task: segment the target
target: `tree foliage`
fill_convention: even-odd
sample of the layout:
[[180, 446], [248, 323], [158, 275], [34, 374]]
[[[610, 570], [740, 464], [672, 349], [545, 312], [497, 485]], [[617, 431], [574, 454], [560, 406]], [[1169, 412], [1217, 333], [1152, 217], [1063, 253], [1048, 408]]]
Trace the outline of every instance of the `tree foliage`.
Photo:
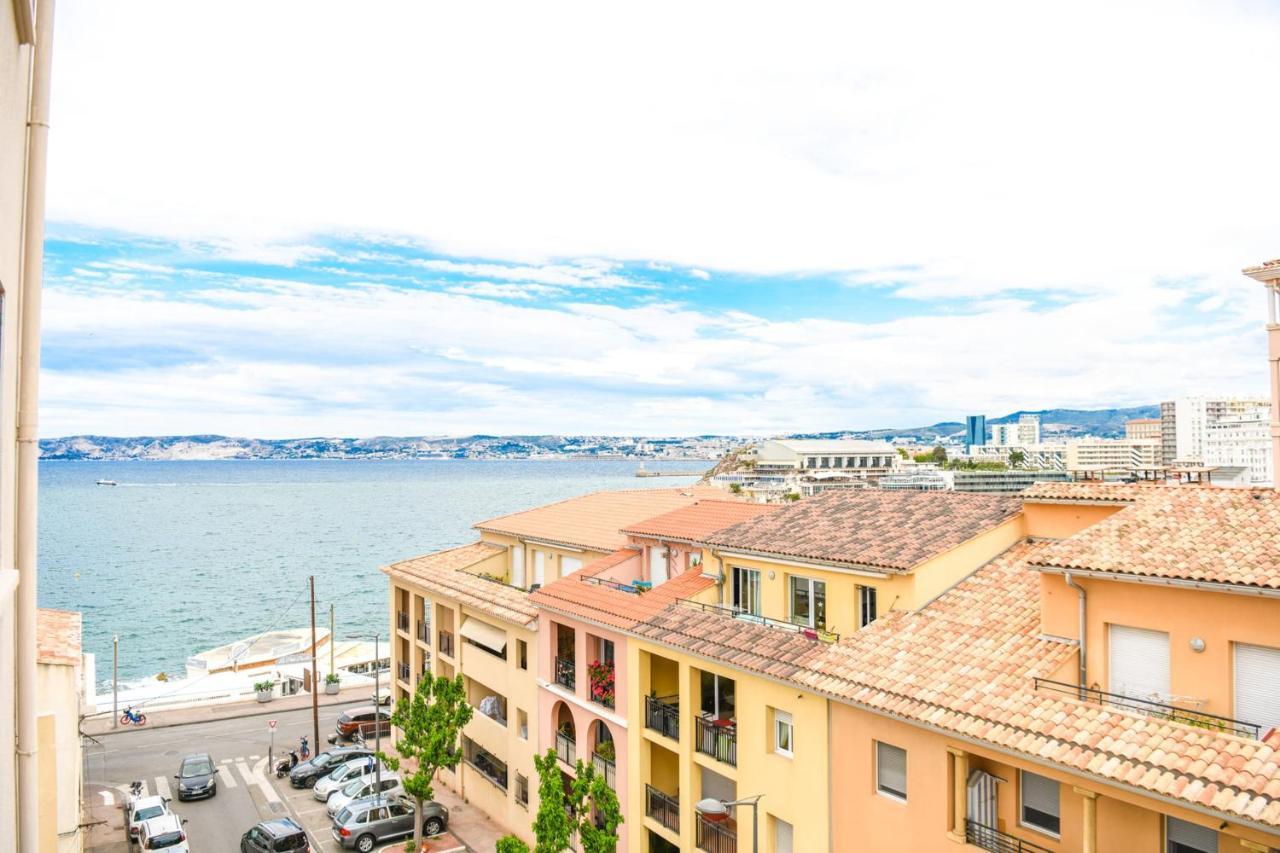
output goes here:
[[945, 449], [940, 445], [938, 445], [933, 448], [931, 455], [932, 461], [939, 464], [944, 464], [947, 460], [947, 454]]
[[1025, 462], [1026, 458], [1025, 452], [1019, 449], [1010, 450], [1009, 457], [1009, 464], [1015, 467], [1021, 465]]
[[[550, 749], [543, 755], [533, 757], [539, 778], [539, 806], [533, 829], [536, 841], [534, 853], [564, 853], [576, 836], [584, 853], [615, 853], [618, 843], [618, 828], [623, 822], [620, 805], [616, 795], [592, 763], [577, 760], [575, 777], [567, 792], [555, 751]], [[512, 853], [518, 853], [519, 848], [512, 848]]]
[[566, 797], [561, 773], [555, 751], [549, 748], [545, 754], [533, 756], [539, 780], [539, 806], [534, 820], [533, 830], [536, 841], [534, 853], [562, 853], [568, 849], [573, 835], [574, 826], [566, 810]]
[[[391, 724], [400, 732], [394, 747], [399, 757], [391, 757], [379, 751], [378, 758], [394, 770], [401, 770], [402, 787], [415, 803], [417, 817], [423, 815], [423, 803], [434, 797], [433, 780], [438, 769], [455, 769], [463, 757], [458, 740], [462, 729], [472, 718], [473, 709], [467, 702], [462, 678], [433, 677], [429, 672], [423, 672], [413, 696], [400, 699], [391, 717]], [[422, 822], [419, 818], [415, 823], [413, 842], [415, 850], [422, 850]]]
[[531, 853], [528, 845], [521, 839], [513, 835], [508, 835], [501, 838], [497, 841], [495, 849], [496, 853]]

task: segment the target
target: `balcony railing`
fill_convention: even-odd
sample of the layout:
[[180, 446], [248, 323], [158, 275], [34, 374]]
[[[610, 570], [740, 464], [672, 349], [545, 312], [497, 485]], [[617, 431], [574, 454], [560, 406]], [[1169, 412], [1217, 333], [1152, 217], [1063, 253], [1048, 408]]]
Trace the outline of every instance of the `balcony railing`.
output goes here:
[[438, 633], [438, 652], [449, 657], [454, 657], [454, 636], [452, 632], [441, 630]]
[[736, 722], [731, 720], [719, 720], [700, 716], [695, 718], [695, 747], [698, 752], [711, 756], [722, 762], [736, 766]]
[[696, 821], [696, 847], [708, 853], [736, 853], [736, 827], [727, 820], [714, 821], [699, 815]]
[[647, 728], [654, 730], [674, 740], [679, 740], [679, 711], [678, 696], [662, 697], [646, 696], [646, 713], [645, 720]]
[[574, 737], [564, 732], [557, 731], [556, 736], [556, 753], [558, 758], [563, 762], [570, 767], [576, 766], [576, 742]]
[[592, 762], [596, 770], [605, 780], [609, 788], [616, 791], [616, 764], [613, 759], [609, 759], [597, 753], [593, 753], [592, 758]]
[[576, 674], [575, 661], [570, 658], [557, 657], [554, 660], [554, 672], [555, 682], [560, 685], [571, 691], [576, 690]]
[[408, 663], [403, 661], [398, 663], [398, 674], [400, 679], [406, 683], [410, 683], [410, 667]]
[[396, 615], [397, 617], [397, 629], [406, 633], [408, 633], [410, 629], [410, 623], [409, 614], [404, 611], [398, 610]]
[[1076, 695], [1079, 699], [1134, 712], [1199, 728], [1211, 729], [1255, 739], [1259, 738], [1263, 727], [1258, 724], [1245, 722], [1226, 717], [1180, 708], [1166, 703], [1118, 694], [1037, 677], [1034, 681], [1035, 688]]
[[655, 819], [660, 825], [674, 832], [679, 832], [679, 804], [677, 799], [664, 793], [650, 785], [646, 784], [646, 803], [645, 814]]
[[431, 631], [431, 627], [429, 622], [420, 619], [417, 624], [417, 639], [424, 644], [430, 644]]
[[1046, 848], [1004, 833], [996, 829], [967, 819], [966, 824], [966, 841], [970, 844], [993, 853], [1052, 853]]
[[837, 643], [841, 637], [838, 633], [820, 628], [811, 628], [807, 626], [757, 615], [729, 605], [698, 601], [691, 599], [678, 599], [679, 604], [700, 609], [705, 612], [723, 615], [760, 625], [800, 634], [809, 639], [826, 643]]

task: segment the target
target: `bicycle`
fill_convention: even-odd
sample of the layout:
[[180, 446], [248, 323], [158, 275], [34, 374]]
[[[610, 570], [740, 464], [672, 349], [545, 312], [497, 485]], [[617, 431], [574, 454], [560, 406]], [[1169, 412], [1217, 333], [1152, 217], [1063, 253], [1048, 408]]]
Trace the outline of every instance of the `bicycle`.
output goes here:
[[129, 725], [144, 726], [146, 723], [146, 715], [140, 711], [135, 711], [131, 706], [126, 708], [120, 719], [120, 725]]

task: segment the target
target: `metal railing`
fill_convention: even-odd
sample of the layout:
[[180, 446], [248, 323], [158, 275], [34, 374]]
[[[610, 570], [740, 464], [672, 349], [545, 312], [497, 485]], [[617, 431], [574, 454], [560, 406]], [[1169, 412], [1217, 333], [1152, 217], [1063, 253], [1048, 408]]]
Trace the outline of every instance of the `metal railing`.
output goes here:
[[408, 663], [403, 661], [398, 663], [398, 674], [400, 679], [406, 683], [410, 683], [410, 667]]
[[397, 614], [397, 629], [406, 633], [408, 633], [410, 629], [410, 624], [409, 613], [398, 609]]
[[642, 590], [631, 584], [620, 582], [605, 578], [598, 577], [580, 576], [580, 581], [610, 588], [624, 593], [636, 595], [641, 594]]
[[1112, 693], [1068, 683], [1041, 678], [1034, 678], [1034, 688], [1075, 695], [1079, 699], [1139, 713], [1156, 718], [1199, 728], [1212, 729], [1254, 739], [1259, 739], [1263, 727], [1257, 724], [1245, 722], [1226, 717], [1176, 707], [1170, 704], [1141, 698]]
[[727, 616], [760, 625], [799, 634], [809, 639], [826, 643], [837, 643], [840, 639], [840, 633], [820, 628], [812, 628], [790, 622], [757, 615], [733, 606], [687, 599], [677, 599], [680, 604], [696, 608], [706, 612]]
[[726, 820], [716, 821], [710, 820], [699, 814], [696, 821], [696, 847], [708, 853], [736, 853], [736, 829]]
[[677, 696], [659, 697], [647, 696], [645, 703], [645, 723], [647, 728], [654, 730], [674, 740], [679, 740], [679, 705]]
[[449, 657], [454, 657], [454, 636], [452, 632], [441, 630], [438, 633], [438, 652]]
[[557, 757], [568, 766], [573, 767], [576, 765], [576, 742], [574, 737], [563, 732], [557, 731], [555, 740]]
[[492, 783], [505, 791], [508, 785], [508, 769], [505, 763], [468, 739], [463, 737], [463, 760]]
[[695, 718], [695, 749], [699, 752], [713, 757], [722, 762], [736, 766], [736, 722], [720, 720], [699, 716]]
[[554, 660], [554, 679], [556, 683], [571, 691], [576, 690], [576, 670], [575, 661], [570, 658], [565, 658], [557, 656]]
[[431, 626], [429, 621], [419, 620], [417, 624], [417, 639], [423, 643], [429, 645], [431, 636]]
[[645, 814], [653, 818], [662, 826], [674, 832], [679, 832], [679, 804], [677, 799], [646, 783], [646, 801]]
[[592, 762], [596, 770], [605, 780], [609, 788], [616, 791], [616, 764], [613, 759], [609, 759], [597, 753], [593, 752], [592, 757]]
[[1052, 853], [1046, 848], [1024, 840], [971, 820], [966, 820], [966, 842], [993, 853]]

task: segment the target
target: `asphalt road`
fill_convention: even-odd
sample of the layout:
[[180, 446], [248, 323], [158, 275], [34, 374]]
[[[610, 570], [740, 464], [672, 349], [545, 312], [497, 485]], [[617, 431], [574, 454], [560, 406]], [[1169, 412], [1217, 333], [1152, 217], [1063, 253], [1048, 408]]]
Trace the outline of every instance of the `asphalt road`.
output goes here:
[[[218, 795], [208, 800], [172, 803], [171, 808], [187, 821], [186, 828], [193, 852], [239, 850], [240, 836], [261, 819], [285, 815], [300, 819], [297, 810], [322, 805], [310, 799], [310, 791], [290, 792], [287, 780], [276, 780], [266, 760], [271, 739], [267, 720], [278, 719], [274, 740], [276, 761], [305, 734], [313, 739], [311, 710], [284, 711], [277, 717], [256, 716], [154, 729], [138, 728], [100, 736], [97, 743], [85, 741], [85, 797], [93, 803], [120, 806], [132, 780], [143, 780], [148, 793], [176, 793], [176, 774], [183, 756], [207, 751], [219, 767]], [[319, 709], [321, 748], [327, 747], [326, 739], [342, 709], [355, 703]], [[301, 821], [313, 835], [313, 849], [327, 851], [333, 846], [312, 815], [304, 815]], [[109, 833], [118, 843], [90, 848], [104, 853], [129, 850], [122, 833]]]

